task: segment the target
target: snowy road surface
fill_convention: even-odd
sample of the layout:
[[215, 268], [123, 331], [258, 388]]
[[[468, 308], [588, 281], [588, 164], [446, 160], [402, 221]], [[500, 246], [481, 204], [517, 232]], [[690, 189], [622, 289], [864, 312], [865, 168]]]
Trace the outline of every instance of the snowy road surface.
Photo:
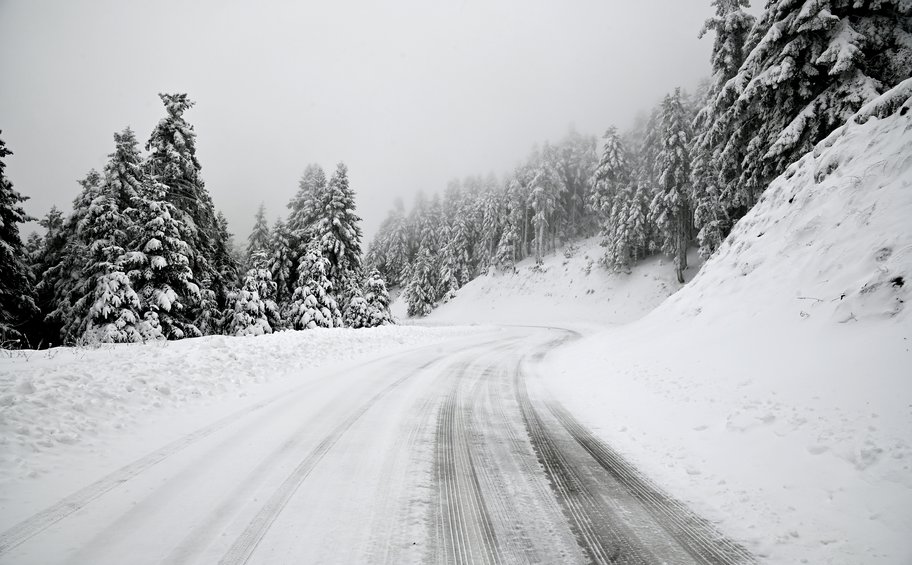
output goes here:
[[548, 328], [507, 328], [373, 360], [299, 385], [280, 395], [256, 402], [164, 445], [148, 445], [149, 454], [108, 474], [91, 480], [67, 497], [13, 524], [0, 534], [0, 563], [49, 563], [341, 563], [748, 563], [753, 558], [699, 517], [655, 487], [548, 396], [537, 374], [538, 364], [547, 351], [576, 336], [570, 331]]

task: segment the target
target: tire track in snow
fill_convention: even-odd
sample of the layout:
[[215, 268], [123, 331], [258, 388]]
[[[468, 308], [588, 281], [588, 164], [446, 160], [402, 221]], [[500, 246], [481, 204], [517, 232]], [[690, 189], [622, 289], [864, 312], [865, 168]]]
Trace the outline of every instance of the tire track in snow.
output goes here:
[[[713, 565], [730, 565], [755, 562], [754, 557], [742, 547], [721, 535], [709, 521], [699, 516], [682, 503], [665, 493], [615, 451], [598, 439], [555, 401], [546, 401], [546, 414], [552, 417], [552, 425], [545, 424], [544, 414], [539, 412], [529, 396], [523, 374], [524, 360], [516, 368], [514, 379], [517, 397], [533, 447], [559, 501], [564, 508], [580, 544], [591, 560], [596, 563], [641, 563], [666, 562], [665, 556], [658, 557], [657, 552], [682, 553], [671, 562], [686, 560]], [[673, 540], [674, 546], [665, 541], [644, 543], [654, 528], [643, 528], [642, 511]], [[552, 348], [580, 334], [562, 330], [566, 336], [548, 342], [528, 359], [538, 363]], [[590, 473], [588, 481], [583, 471], [595, 464], [607, 474], [594, 483]], [[561, 438], [567, 434], [576, 447], [572, 448]], [[617, 505], [613, 508], [607, 505], [606, 499]]]
[[519, 365], [514, 373], [514, 384], [518, 401], [524, 422], [538, 460], [550, 482], [553, 491], [583, 552], [595, 564], [637, 564], [649, 563], [654, 560], [638, 544], [630, 543], [633, 536], [620, 530], [618, 521], [605, 511], [582, 480], [577, 469], [567, 459], [533, 407]]
[[[300, 387], [259, 402], [224, 417], [189, 434], [185, 435], [158, 449], [114, 471], [0, 533], [0, 556], [1, 556], [98, 499], [113, 489], [122, 485], [147, 470], [177, 453], [252, 413], [283, 399], [287, 399], [290, 393], [300, 393]], [[430, 351], [440, 345], [430, 344], [405, 352], [399, 352], [374, 358], [346, 369], [350, 371], [356, 368], [405, 355], [411, 355], [419, 351]], [[341, 373], [336, 371], [326, 377]]]
[[[491, 471], [486, 478], [499, 506], [500, 524], [507, 529], [501, 540], [510, 549], [509, 560], [515, 563], [582, 563], [584, 558], [571, 531], [557, 526], [564, 522], [564, 515], [543, 473], [529, 439], [518, 406], [509, 367], [502, 364], [485, 372], [486, 394], [476, 400], [475, 413], [480, 415], [483, 429], [496, 430], [493, 441], [486, 441], [484, 445]], [[527, 519], [518, 520], [517, 515]]]
[[660, 525], [676, 539], [698, 563], [725, 565], [756, 562], [754, 558], [746, 549], [721, 535], [709, 521], [697, 515], [681, 502], [664, 493], [651, 481], [615, 451], [597, 438], [562, 407], [555, 402], [550, 402], [549, 409], [580, 446], [606, 471], [621, 484], [644, 506]]
[[[246, 563], [279, 515], [300, 486], [326, 454], [353, 425], [375, 404], [384, 396], [423, 370], [441, 360], [436, 358], [415, 369], [410, 373], [398, 379], [377, 393], [335, 428], [308, 456], [304, 458], [267, 501], [228, 550], [219, 562], [220, 565], [232, 565]], [[474, 345], [458, 350], [456, 354], [491, 345], [506, 340], [500, 339], [480, 345]]]
[[438, 488], [437, 543], [438, 560], [446, 563], [469, 564], [479, 563], [497, 565], [501, 563], [497, 541], [490, 515], [484, 501], [469, 446], [464, 416], [457, 408], [460, 376], [470, 364], [466, 363], [451, 370], [456, 382], [439, 409], [436, 439], [435, 474]]

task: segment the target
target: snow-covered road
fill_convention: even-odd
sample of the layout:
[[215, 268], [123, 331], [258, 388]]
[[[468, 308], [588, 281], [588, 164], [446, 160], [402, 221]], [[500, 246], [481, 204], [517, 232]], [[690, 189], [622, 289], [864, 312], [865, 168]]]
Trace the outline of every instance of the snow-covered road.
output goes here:
[[513, 327], [377, 358], [305, 381], [269, 398], [261, 399], [162, 445], [147, 444], [148, 454], [108, 474], [87, 481], [71, 495], [31, 514], [0, 533], [0, 562], [5, 563], [533, 563], [751, 563], [751, 557], [678, 502], [664, 494], [550, 398], [537, 372], [543, 355], [575, 334], [562, 329]]

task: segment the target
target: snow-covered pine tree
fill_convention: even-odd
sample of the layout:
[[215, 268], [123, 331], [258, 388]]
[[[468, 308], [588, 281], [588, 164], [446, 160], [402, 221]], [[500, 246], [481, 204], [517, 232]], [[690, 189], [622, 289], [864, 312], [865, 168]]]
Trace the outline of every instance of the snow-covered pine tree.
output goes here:
[[395, 204], [391, 223], [388, 234], [388, 245], [386, 249], [386, 260], [388, 272], [384, 275], [384, 280], [388, 280], [392, 286], [403, 286], [407, 279], [407, 272], [409, 261], [408, 253], [409, 243], [409, 231], [402, 201], [397, 199]]
[[540, 261], [546, 252], [551, 249], [556, 229], [556, 216], [559, 210], [560, 200], [563, 190], [563, 185], [556, 180], [552, 166], [554, 149], [546, 143], [542, 151], [542, 157], [537, 166], [534, 179], [531, 184], [531, 192], [529, 198], [530, 205], [534, 213], [531, 220], [535, 233], [534, 243], [536, 260]]
[[136, 204], [136, 222], [132, 231], [129, 249], [124, 258], [124, 265], [134, 289], [140, 297], [145, 318], [157, 320], [166, 339], [177, 339], [200, 336], [201, 332], [194, 322], [193, 309], [200, 299], [200, 290], [190, 266], [193, 262], [193, 251], [187, 241], [193, 232], [177, 218], [181, 216], [166, 198], [168, 187], [152, 178], [147, 178]]
[[272, 333], [277, 330], [277, 326], [280, 322], [278, 305], [270, 298], [275, 292], [275, 285], [268, 270], [264, 268], [251, 268], [246, 273], [243, 286], [231, 294], [230, 302], [231, 306], [227, 319], [227, 333], [234, 336], [261, 335]]
[[635, 254], [630, 247], [632, 243], [629, 238], [630, 228], [628, 224], [629, 211], [637, 189], [631, 185], [632, 170], [627, 151], [615, 127], [610, 127], [605, 134], [602, 154], [595, 175], [595, 186], [590, 202], [590, 206], [600, 220], [601, 245], [607, 248], [602, 261], [607, 265], [616, 268], [625, 267]]
[[692, 224], [689, 199], [690, 191], [690, 129], [682, 103], [680, 89], [676, 89], [673, 94], [665, 97], [661, 118], [662, 135], [662, 151], [659, 156], [660, 175], [658, 180], [660, 189], [654, 197], [650, 207], [649, 216], [655, 224], [660, 238], [662, 251], [673, 257], [678, 282], [684, 283], [683, 271], [688, 267], [686, 253], [689, 240], [688, 235]]
[[691, 177], [695, 228], [699, 231], [697, 237], [701, 257], [706, 258], [716, 250], [730, 227], [730, 220], [722, 200], [722, 193], [733, 193], [733, 186], [723, 187], [717, 160], [718, 144], [711, 134], [713, 125], [719, 117], [714, 113], [718, 106], [713, 102], [728, 82], [738, 71], [745, 58], [744, 46], [749, 32], [755, 22], [755, 18], [744, 10], [750, 6], [748, 0], [713, 0], [715, 15], [706, 21], [700, 33], [700, 37], [711, 31], [716, 33], [711, 57], [712, 77], [703, 107], [699, 109], [693, 122], [694, 138], [692, 150], [693, 159]]
[[745, 48], [746, 56], [738, 71], [713, 98], [711, 112], [715, 119], [709, 132], [716, 168], [720, 177], [722, 205], [738, 219], [752, 206], [770, 181], [858, 110], [861, 106], [912, 75], [912, 12], [908, 0], [806, 0], [769, 0], [763, 13], [748, 35]]
[[616, 128], [612, 126], [607, 129], [603, 137], [603, 143], [602, 152], [595, 172], [594, 187], [589, 200], [589, 207], [602, 221], [608, 217], [616, 195], [629, 180], [630, 174], [630, 166], [626, 150]]
[[587, 206], [592, 188], [592, 180], [598, 161], [595, 137], [581, 135], [571, 128], [566, 136], [548, 152], [544, 154], [546, 158], [550, 157], [551, 178], [560, 186], [559, 193], [560, 203], [553, 221], [554, 225], [554, 233], [564, 239], [576, 238], [592, 234], [596, 225], [587, 212]]
[[479, 200], [476, 206], [478, 210], [480, 226], [479, 242], [480, 252], [479, 263], [483, 271], [489, 266], [493, 265], [502, 269], [502, 259], [499, 246], [503, 238], [503, 232], [508, 221], [509, 212], [507, 208], [508, 202], [507, 195], [496, 189], [488, 189], [479, 196]]
[[167, 112], [154, 129], [145, 147], [150, 153], [146, 163], [148, 175], [166, 188], [163, 200], [172, 204], [174, 218], [185, 226], [184, 241], [189, 247], [190, 268], [196, 280], [205, 285], [200, 299], [191, 305], [195, 310], [191, 315], [192, 320], [210, 320], [218, 316], [215, 299], [207, 287], [215, 277], [215, 267], [213, 258], [219, 233], [215, 208], [201, 176], [201, 167], [196, 155], [196, 132], [183, 116], [194, 104], [185, 93], [164, 94], [160, 96]]
[[217, 213], [218, 239], [214, 248], [213, 263], [214, 271], [210, 286], [216, 301], [216, 309], [218, 313], [218, 319], [214, 321], [213, 333], [224, 333], [226, 325], [226, 317], [227, 311], [230, 306], [230, 295], [233, 289], [239, 285], [240, 263], [235, 255], [232, 235], [229, 231], [227, 219], [222, 213]]
[[269, 256], [270, 236], [270, 232], [266, 218], [265, 207], [263, 203], [261, 203], [255, 215], [255, 222], [251, 233], [248, 238], [247, 253], [247, 261], [248, 269], [261, 268], [265, 266], [261, 262]]
[[133, 343], [164, 339], [156, 317], [143, 318], [141, 301], [135, 292], [127, 275], [119, 270], [114, 270], [98, 276], [88, 312], [86, 328], [81, 340], [91, 343]]
[[[102, 176], [93, 168], [79, 183], [82, 189], [73, 202], [73, 211], [65, 223], [66, 241], [58, 262], [46, 273], [49, 284], [53, 285], [52, 311], [47, 315], [50, 321], [61, 328], [59, 337], [66, 343], [74, 343], [81, 339], [86, 329], [88, 312], [96, 284], [95, 276], [105, 271], [105, 265], [111, 263], [111, 255], [115, 256], [123, 250], [111, 250], [106, 241], [99, 241], [97, 246], [85, 229], [94, 227], [90, 216], [108, 214], [112, 205], [111, 199], [105, 197]], [[98, 261], [103, 264], [96, 268], [96, 259], [92, 251], [98, 255]]]
[[140, 302], [124, 271], [123, 260], [134, 224], [143, 181], [142, 160], [134, 133], [129, 127], [114, 135], [115, 147], [104, 169], [103, 180], [93, 171], [83, 183], [83, 190], [74, 204], [74, 211], [71, 219], [75, 226], [68, 248], [71, 255], [68, 265], [71, 272], [80, 274], [80, 279], [66, 298], [69, 319], [65, 321], [62, 331], [65, 339], [110, 342], [131, 342], [162, 338], [158, 324], [142, 319]]
[[347, 306], [343, 313], [343, 321], [345, 326], [354, 329], [369, 327], [369, 317], [368, 306], [362, 290], [356, 287], [348, 290], [346, 294], [349, 298]]
[[320, 327], [326, 328], [341, 327], [342, 323], [342, 316], [338, 304], [333, 295], [333, 285], [327, 276], [330, 266], [329, 260], [323, 256], [321, 244], [314, 239], [306, 249], [299, 266], [299, 278], [296, 285], [289, 314], [290, 325], [295, 329], [310, 329]]
[[29, 333], [35, 344], [59, 344], [61, 325], [49, 316], [55, 308], [55, 282], [60, 275], [59, 268], [65, 253], [67, 242], [70, 236], [65, 217], [56, 206], [52, 206], [49, 212], [38, 223], [46, 231], [41, 241], [41, 247], [34, 255], [29, 266], [34, 279], [38, 281], [35, 287], [36, 303], [40, 312], [30, 325]]
[[293, 237], [283, 221], [278, 219], [271, 230], [270, 237], [267, 247], [265, 265], [270, 274], [276, 286], [274, 296], [281, 312], [285, 311], [289, 304], [294, 290], [295, 275], [294, 274], [296, 259], [293, 248]]
[[327, 185], [327, 180], [323, 170], [318, 164], [311, 164], [306, 167], [299, 184], [299, 189], [287, 206], [290, 210], [288, 220], [288, 229], [292, 236], [303, 243], [300, 252], [302, 254], [311, 237], [306, 232], [312, 231], [321, 216], [321, 206], [324, 202]]
[[611, 231], [606, 233], [602, 243], [607, 249], [603, 260], [606, 267], [615, 270], [626, 270], [637, 261], [648, 254], [650, 242], [650, 225], [648, 219], [649, 207], [651, 200], [651, 193], [644, 181], [632, 180], [623, 186], [616, 196], [610, 214], [608, 225]]
[[422, 246], [414, 263], [411, 268], [411, 278], [404, 292], [407, 305], [407, 312], [410, 317], [422, 317], [428, 315], [436, 305], [436, 291], [439, 282], [436, 278], [436, 263], [427, 247]]
[[389, 309], [390, 299], [385, 283], [379, 272], [376, 269], [371, 271], [365, 286], [364, 299], [366, 303], [367, 317], [366, 327], [374, 327], [393, 324], [394, 322]]
[[113, 153], [109, 155], [109, 160], [104, 169], [104, 175], [109, 194], [114, 198], [122, 213], [129, 215], [134, 202], [142, 190], [144, 175], [142, 168], [143, 161], [135, 135], [130, 127], [126, 127], [121, 133], [114, 133], [115, 149]]
[[6, 174], [5, 158], [12, 154], [0, 138], [0, 274], [0, 340], [7, 348], [12, 340], [20, 340], [25, 337], [24, 332], [27, 323], [38, 314], [34, 293], [34, 283], [27, 263], [24, 249], [19, 232], [19, 224], [30, 220], [21, 204], [28, 199], [14, 189]]
[[494, 266], [502, 272], [513, 271], [515, 268], [518, 237], [517, 231], [515, 226], [512, 221], [507, 221], [504, 227], [499, 241], [497, 247], [493, 262]]
[[315, 228], [315, 236], [319, 239], [323, 254], [329, 261], [327, 276], [338, 293], [337, 298], [344, 309], [347, 305], [348, 298], [344, 290], [354, 287], [363, 277], [361, 262], [361, 246], [362, 232], [359, 224], [362, 219], [355, 214], [355, 195], [349, 184], [347, 167], [343, 163], [339, 163], [321, 199], [319, 215]]
[[366, 270], [371, 270], [376, 269], [384, 273], [389, 273], [390, 269], [389, 264], [389, 253], [391, 230], [395, 212], [391, 210], [379, 227], [374, 237], [367, 247], [364, 258], [364, 266]]

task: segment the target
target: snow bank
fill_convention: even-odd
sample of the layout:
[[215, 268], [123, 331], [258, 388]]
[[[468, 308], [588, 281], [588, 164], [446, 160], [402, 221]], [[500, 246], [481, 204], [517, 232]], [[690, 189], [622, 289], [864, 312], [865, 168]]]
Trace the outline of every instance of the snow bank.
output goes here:
[[[478, 277], [461, 288], [453, 299], [437, 308], [425, 320], [430, 323], [553, 324], [585, 322], [602, 326], [632, 321], [650, 311], [682, 286], [676, 280], [671, 262], [661, 258], [653, 258], [635, 267], [630, 274], [608, 272], [597, 263], [604, 253], [597, 238], [591, 238], [566, 247], [558, 253], [544, 258], [542, 267], [536, 267], [534, 259], [527, 259], [517, 264], [515, 273], [494, 273]], [[406, 319], [405, 304], [398, 298], [393, 305], [395, 316]], [[689, 259], [697, 265], [698, 260], [695, 255]], [[686, 272], [693, 274], [697, 269], [693, 268]]]
[[901, 110], [896, 90], [868, 106], [772, 183], [759, 203], [738, 225], [718, 252], [689, 285], [638, 322], [585, 339], [550, 358], [546, 381], [565, 404], [662, 485], [720, 524], [723, 529], [772, 563], [912, 563], [912, 375], [912, 315], [908, 306], [912, 260], [912, 104], [908, 80]]
[[410, 326], [388, 326], [368, 329], [342, 329], [282, 332], [260, 337], [211, 336], [174, 342], [115, 345], [92, 349], [64, 347], [41, 351], [0, 351], [0, 477], [12, 478], [40, 474], [42, 454], [103, 434], [132, 428], [160, 412], [177, 411], [230, 397], [246, 396], [257, 383], [306, 377], [315, 367], [402, 350], [467, 334], [468, 328], [425, 328]]

